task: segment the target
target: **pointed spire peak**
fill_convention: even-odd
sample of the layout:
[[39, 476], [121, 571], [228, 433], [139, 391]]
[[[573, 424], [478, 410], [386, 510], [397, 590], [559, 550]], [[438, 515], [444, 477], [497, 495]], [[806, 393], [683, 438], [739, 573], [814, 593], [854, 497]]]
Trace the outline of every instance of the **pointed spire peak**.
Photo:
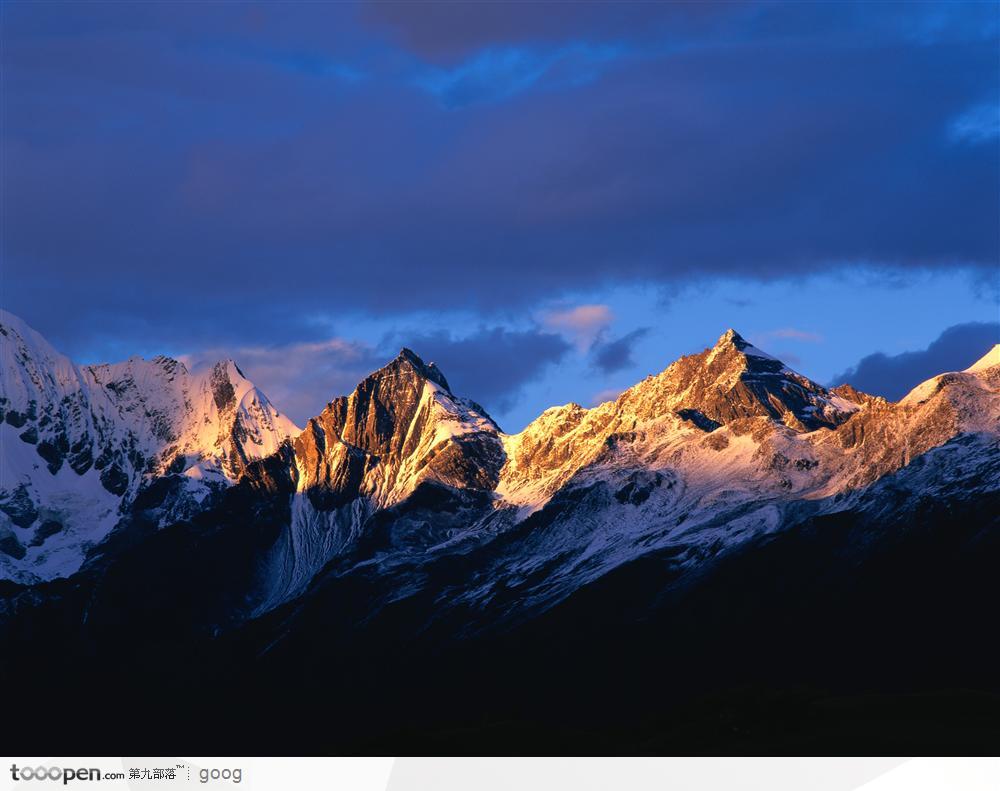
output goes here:
[[215, 363], [213, 367], [213, 373], [217, 376], [227, 376], [232, 379], [234, 376], [247, 380], [246, 375], [232, 358], [226, 358]]
[[402, 347], [395, 359], [398, 360], [405, 360], [418, 367], [423, 367], [425, 364], [421, 358], [413, 351], [407, 347]]
[[716, 344], [716, 347], [730, 345], [735, 347], [740, 350], [744, 348], [752, 345], [743, 338], [738, 332], [731, 328], [729, 328], [721, 335]]
[[398, 354], [391, 365], [406, 364], [414, 370], [418, 375], [435, 383], [450, 392], [450, 387], [445, 377], [435, 363], [425, 363], [420, 356], [407, 347], [403, 347]]
[[705, 361], [707, 365], [719, 360], [729, 360], [735, 356], [751, 369], [757, 368], [762, 365], [769, 369], [774, 367], [783, 368], [781, 361], [755, 346], [732, 328], [730, 328], [720, 336], [714, 347], [708, 351], [708, 356]]

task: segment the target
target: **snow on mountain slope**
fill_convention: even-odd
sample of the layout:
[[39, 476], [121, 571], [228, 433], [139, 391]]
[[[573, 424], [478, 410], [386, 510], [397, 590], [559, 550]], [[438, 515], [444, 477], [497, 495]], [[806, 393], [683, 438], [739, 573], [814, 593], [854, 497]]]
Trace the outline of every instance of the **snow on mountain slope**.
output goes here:
[[865, 406], [825, 388], [785, 367], [781, 362], [746, 342], [739, 334], [729, 329], [711, 349], [681, 358], [660, 373], [623, 392], [614, 402], [607, 402], [589, 411], [575, 404], [548, 410], [519, 434], [504, 438], [507, 460], [498, 490], [507, 502], [536, 508], [582, 468], [613, 456], [626, 446], [647, 464], [671, 464], [683, 455], [695, 466], [713, 467], [721, 451], [736, 439], [751, 433], [790, 437], [819, 428], [831, 428], [844, 422]]
[[991, 348], [985, 355], [964, 371], [974, 373], [998, 366], [1000, 366], [1000, 342]]
[[[669, 551], [677, 568], [691, 569], [764, 534], [783, 530], [808, 517], [853, 508], [884, 507], [869, 485], [948, 445], [949, 469], [970, 470], [996, 450], [1000, 433], [1000, 366], [977, 366], [975, 371], [938, 377], [922, 387], [929, 395], [917, 403], [892, 404], [845, 387], [832, 392], [794, 373], [728, 331], [713, 349], [681, 360], [622, 394], [618, 399], [589, 410], [574, 404], [549, 409], [520, 434], [501, 436], [506, 457], [491, 509], [450, 539], [376, 558], [383, 573], [457, 552], [476, 556], [469, 579], [440, 593], [440, 607], [466, 606], [500, 620], [543, 609], [623, 564], [654, 551]], [[987, 490], [1000, 488], [996, 476], [978, 483]], [[409, 585], [424, 576], [411, 574]]]
[[385, 507], [408, 496], [422, 480], [430, 479], [460, 487], [493, 488], [499, 463], [498, 428], [478, 404], [454, 396], [440, 371], [432, 364], [428, 365], [406, 348], [392, 362], [370, 375], [348, 396], [334, 399], [318, 417], [311, 420], [295, 442], [298, 491], [340, 497], [366, 496], [376, 507]]
[[962, 432], [997, 432], [1000, 355], [995, 349], [965, 372], [943, 374], [924, 382], [896, 405], [846, 386], [829, 390], [792, 371], [729, 329], [712, 349], [681, 359], [619, 395], [618, 399], [589, 410], [574, 404], [547, 410], [520, 434], [502, 437], [507, 457], [497, 490], [506, 502], [534, 511], [571, 479], [621, 464], [682, 472], [689, 480], [736, 487], [751, 484], [798, 497], [822, 497], [866, 484], [907, 464], [910, 459]]
[[962, 435], [996, 438], [1000, 431], [1000, 370], [994, 350], [969, 370], [936, 376], [895, 404], [845, 386], [827, 390], [728, 330], [711, 349], [684, 357], [593, 410], [573, 404], [548, 409], [518, 435], [504, 435], [480, 406], [453, 394], [442, 372], [407, 349], [361, 382], [350, 395], [334, 399], [300, 434], [229, 361], [195, 374], [169, 358], [133, 359], [115, 365], [76, 367], [20, 322], [4, 316], [4, 476], [0, 507], [0, 562], [7, 577], [42, 578], [75, 571], [89, 547], [109, 533], [130, 503], [158, 482], [184, 483], [165, 504], [150, 495], [142, 500], [144, 517], [164, 525], [212, 507], [215, 493], [241, 479], [245, 496], [279, 504], [280, 526], [258, 566], [264, 590], [254, 592], [260, 613], [301, 594], [321, 570], [335, 560], [342, 572], [358, 564], [388, 570], [455, 553], [487, 552], [483, 582], [454, 594], [486, 606], [497, 578], [525, 589], [528, 603], [550, 602], [647, 551], [669, 549], [682, 565], [696, 563], [763, 533], [780, 530], [805, 513], [853, 506], [872, 483]]
[[283, 440], [298, 433], [298, 428], [267, 401], [230, 360], [193, 375], [180, 362], [161, 356], [148, 361], [137, 357], [112, 365], [78, 366], [52, 348], [41, 335], [9, 312], [0, 312], [0, 447], [0, 576], [25, 581], [63, 576], [79, 569], [88, 550], [108, 535], [145, 483], [157, 476], [180, 473], [188, 479], [183, 494], [197, 504], [214, 489], [227, 486], [241, 474], [247, 462], [273, 453]]
[[[766, 532], [782, 529], [796, 513], [851, 503], [852, 494], [963, 432], [997, 432], [998, 401], [994, 368], [945, 376], [921, 404], [893, 404], [844, 386], [831, 391], [792, 371], [730, 330], [709, 350], [683, 358], [606, 403], [589, 410], [575, 404], [551, 408], [517, 435], [504, 435], [478, 406], [454, 397], [440, 372], [408, 351], [361, 383], [351, 396], [333, 401], [294, 442], [290, 530], [273, 556], [270, 577], [274, 585], [262, 610], [300, 594], [326, 562], [360, 553], [361, 562], [387, 569], [490, 544], [497, 536], [518, 536], [517, 552], [488, 558], [485, 586], [460, 595], [486, 601], [496, 580], [543, 580], [537, 603], [559, 596], [644, 553], [672, 546], [690, 564]], [[399, 511], [422, 484], [444, 485], [445, 491]], [[470, 507], [445, 490], [483, 494], [482, 506]], [[375, 533], [388, 530], [396, 538], [374, 540]]]
[[491, 491], [495, 486], [504, 457], [497, 426], [479, 405], [454, 395], [441, 372], [406, 348], [392, 361], [363, 380], [349, 396], [335, 398], [293, 442], [290, 472], [294, 489], [291, 506], [291, 526], [279, 551], [272, 557], [272, 605], [284, 600], [301, 590], [325, 563], [359, 537], [365, 524], [378, 510], [388, 508], [412, 495], [422, 483], [433, 482], [465, 490]]
[[878, 402], [836, 430], [833, 440], [843, 448], [844, 457], [843, 472], [845, 479], [837, 483], [837, 489], [843, 491], [861, 488], [909, 464], [914, 459], [960, 434], [983, 433], [995, 437], [1000, 431], [1000, 362], [993, 350], [966, 371], [941, 374], [918, 385], [897, 403]]

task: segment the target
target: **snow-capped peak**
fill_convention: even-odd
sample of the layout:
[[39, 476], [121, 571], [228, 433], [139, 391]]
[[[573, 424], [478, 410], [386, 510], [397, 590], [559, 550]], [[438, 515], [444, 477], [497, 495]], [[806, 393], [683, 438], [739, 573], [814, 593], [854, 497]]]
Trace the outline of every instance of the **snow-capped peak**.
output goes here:
[[407, 496], [423, 480], [435, 480], [455, 486], [488, 488], [499, 462], [499, 428], [480, 405], [452, 394], [444, 374], [432, 363], [425, 363], [416, 353], [404, 348], [393, 360], [364, 379], [350, 395], [334, 398], [295, 443], [300, 491], [338, 492], [334, 499], [339, 501], [348, 489], [384, 506]]
[[1000, 342], [991, 348], [987, 353], [972, 365], [965, 369], [966, 372], [974, 373], [986, 370], [1000, 365]]
[[917, 385], [900, 400], [899, 404], [913, 406], [925, 403], [941, 392], [954, 392], [970, 388], [974, 391], [984, 389], [995, 391], [1000, 384], [1000, 344], [997, 344], [981, 358], [972, 365], [962, 371], [950, 372], [939, 374]]
[[[154, 477], [183, 474], [189, 483], [176, 496], [199, 504], [210, 494], [233, 483], [250, 461], [273, 453], [284, 440], [299, 433], [297, 425], [276, 410], [230, 359], [191, 374], [182, 362], [161, 355], [148, 360], [135, 356], [119, 363], [79, 366], [53, 349], [43, 337], [15, 315], [0, 312], [0, 442], [3, 454], [0, 478], [0, 575], [22, 579], [49, 578], [77, 570], [88, 548], [104, 538]], [[177, 517], [176, 504], [162, 504], [169, 516]]]
[[760, 349], [749, 342], [731, 327], [718, 340], [713, 350], [731, 347], [745, 355], [753, 357], [757, 357], [770, 360], [776, 360], [778, 359]]
[[723, 334], [714, 346], [699, 353], [682, 357], [658, 375], [625, 392], [623, 398], [647, 414], [667, 411], [678, 414], [694, 416], [696, 425], [724, 424], [739, 418], [766, 417], [781, 422], [797, 430], [808, 430], [836, 425], [861, 406], [842, 395], [836, 394], [789, 368], [781, 361], [751, 344], [731, 328]]
[[34, 356], [52, 359], [67, 359], [53, 348], [45, 338], [20, 318], [7, 310], [0, 308], [0, 334], [9, 338], [8, 333], [12, 332], [19, 337], [21, 344], [26, 348], [34, 352]]
[[395, 359], [381, 370], [385, 370], [406, 363], [417, 375], [434, 382], [450, 392], [450, 387], [444, 375], [434, 362], [426, 363], [414, 352], [408, 348], [403, 347]]

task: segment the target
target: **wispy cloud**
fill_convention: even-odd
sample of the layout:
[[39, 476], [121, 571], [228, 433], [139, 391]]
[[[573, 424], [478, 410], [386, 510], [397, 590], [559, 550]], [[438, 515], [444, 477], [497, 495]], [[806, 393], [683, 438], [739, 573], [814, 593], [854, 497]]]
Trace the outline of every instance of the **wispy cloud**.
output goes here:
[[600, 333], [614, 321], [614, 315], [609, 306], [602, 304], [585, 304], [569, 308], [550, 311], [542, 315], [541, 320], [542, 325], [566, 336], [572, 340], [580, 351], [585, 351], [593, 345]]
[[417, 86], [437, 97], [445, 107], [456, 108], [478, 103], [502, 100], [531, 88], [544, 80], [553, 88], [585, 83], [597, 77], [601, 69], [620, 54], [618, 47], [574, 44], [546, 52], [520, 47], [488, 48], [456, 66], [448, 68], [430, 67], [416, 78]]
[[976, 144], [986, 143], [997, 139], [1000, 135], [1000, 104], [989, 102], [971, 108], [953, 120], [949, 127], [949, 136], [952, 141], [957, 143]]

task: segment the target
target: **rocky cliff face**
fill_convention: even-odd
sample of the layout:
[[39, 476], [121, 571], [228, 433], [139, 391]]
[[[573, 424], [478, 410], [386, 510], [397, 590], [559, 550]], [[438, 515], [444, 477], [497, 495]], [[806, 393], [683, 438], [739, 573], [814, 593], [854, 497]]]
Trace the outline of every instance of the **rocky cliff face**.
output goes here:
[[428, 562], [439, 554], [481, 552], [482, 564], [454, 594], [455, 601], [484, 608], [491, 620], [499, 618], [491, 594], [500, 579], [522, 590], [517, 609], [547, 607], [623, 564], [652, 551], [676, 551], [679, 563], [690, 569], [765, 534], [780, 532], [805, 514], [836, 512], [864, 500], [866, 486], [908, 465], [912, 460], [965, 434], [982, 435], [987, 447], [1000, 433], [996, 365], [940, 377], [897, 405], [844, 387], [835, 393], [790, 370], [729, 331], [712, 348], [678, 361], [610, 402], [589, 410], [574, 404], [549, 409], [518, 435], [503, 435], [479, 408], [454, 397], [440, 373], [406, 351], [344, 398], [335, 400], [294, 443], [290, 456], [291, 527], [273, 555], [269, 580], [280, 580], [259, 611], [301, 594], [324, 566], [333, 562], [342, 570], [377, 560], [380, 568]]
[[364, 380], [349, 396], [335, 398], [319, 416], [311, 420], [294, 445], [299, 490], [309, 492], [317, 505], [325, 501], [344, 502], [364, 495], [377, 507], [386, 507], [410, 495], [422, 481], [431, 480], [454, 487], [487, 490], [494, 488], [503, 458], [498, 427], [479, 405], [453, 395], [442, 373], [432, 364], [426, 364], [409, 349], [403, 349], [393, 361]]
[[617, 400], [590, 410], [574, 405], [549, 410], [520, 434], [506, 439], [508, 459], [501, 481], [501, 489], [510, 501], [526, 505], [541, 503], [587, 465], [611, 463], [613, 457], [631, 453], [648, 465], [665, 465], [685, 454], [690, 458], [698, 454], [695, 448], [706, 449], [716, 456], [741, 436], [752, 435], [756, 443], [775, 433], [787, 437], [840, 426], [865, 406], [867, 397], [835, 393], [788, 369], [784, 364], [749, 344], [732, 329], [723, 334], [713, 348], [685, 357], [622, 393]]
[[[290, 496], [289, 523], [268, 559], [268, 580], [259, 609], [264, 610], [299, 594], [323, 565], [361, 542], [374, 515], [410, 498], [419, 488], [431, 485], [473, 493], [494, 490], [505, 457], [497, 426], [479, 405], [453, 395], [441, 371], [405, 348], [393, 361], [364, 379], [350, 395], [333, 400], [287, 448], [279, 475]], [[268, 478], [274, 473], [261, 465], [249, 476], [257, 487], [272, 489], [280, 484]], [[445, 537], [451, 528], [429, 529], [426, 536]], [[438, 519], [440, 526], [452, 520]]]
[[[823, 427], [830, 428], [840, 424], [859, 408], [858, 404], [832, 392], [790, 369], [779, 360], [756, 348], [731, 329], [721, 336], [713, 348], [680, 359], [647, 384], [630, 390], [630, 400], [641, 414], [652, 415], [666, 406], [702, 428], [711, 428], [712, 424], [727, 424], [741, 418], [765, 417], [797, 430], [811, 430]], [[699, 421], [697, 415], [708, 419]]]

